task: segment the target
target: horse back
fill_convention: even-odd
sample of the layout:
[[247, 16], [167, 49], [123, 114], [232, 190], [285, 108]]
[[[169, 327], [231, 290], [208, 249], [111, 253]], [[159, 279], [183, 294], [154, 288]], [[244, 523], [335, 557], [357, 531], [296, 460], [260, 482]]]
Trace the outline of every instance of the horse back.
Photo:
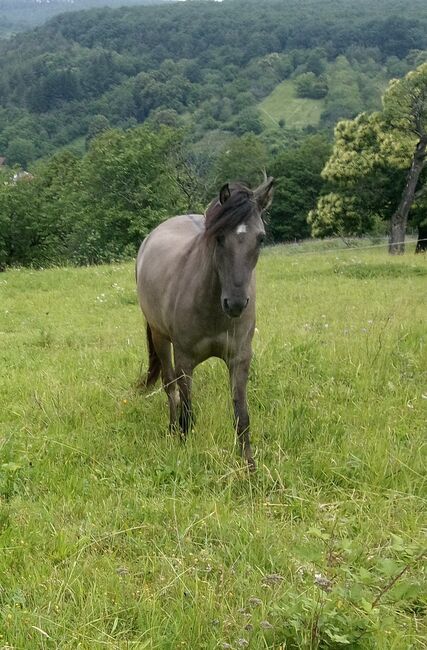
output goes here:
[[136, 264], [136, 276], [138, 297], [141, 308], [148, 322], [165, 335], [169, 334], [168, 321], [170, 317], [171, 308], [176, 299], [177, 283], [185, 285], [184, 274], [188, 272], [188, 255], [196, 249], [196, 242], [202, 235], [204, 231], [204, 216], [191, 214], [173, 217], [162, 223], [153, 230], [142, 243], [138, 253]]

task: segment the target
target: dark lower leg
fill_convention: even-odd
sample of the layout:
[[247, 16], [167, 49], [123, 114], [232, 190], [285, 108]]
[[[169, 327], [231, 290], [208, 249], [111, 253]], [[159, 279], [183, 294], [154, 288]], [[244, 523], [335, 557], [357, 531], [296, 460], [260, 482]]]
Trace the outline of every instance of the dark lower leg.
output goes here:
[[249, 417], [246, 396], [246, 392], [247, 380], [249, 371], [250, 359], [247, 359], [230, 365], [230, 378], [232, 391], [236, 432], [240, 454], [246, 459], [250, 470], [254, 470], [255, 466], [250, 441], [250, 434]]
[[191, 377], [182, 374], [178, 379], [178, 383], [180, 399], [180, 411], [179, 422], [181, 430], [184, 435], [185, 436], [191, 428], [192, 424], [192, 415], [191, 392]]
[[191, 393], [192, 377], [193, 367], [189, 359], [175, 351], [175, 368], [180, 400], [180, 410], [179, 423], [184, 439], [191, 428], [193, 419], [192, 414]]
[[234, 406], [235, 424], [240, 455], [248, 462], [250, 469], [255, 469], [255, 460], [254, 462], [250, 441], [250, 435], [249, 418], [246, 400], [242, 400], [234, 399]]

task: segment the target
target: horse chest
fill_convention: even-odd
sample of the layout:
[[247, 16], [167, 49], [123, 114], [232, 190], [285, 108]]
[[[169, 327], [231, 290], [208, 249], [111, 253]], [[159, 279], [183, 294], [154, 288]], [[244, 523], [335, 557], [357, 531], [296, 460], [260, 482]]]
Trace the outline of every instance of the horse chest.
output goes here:
[[217, 357], [224, 358], [233, 353], [234, 348], [233, 341], [228, 332], [224, 332], [213, 336], [205, 336], [196, 341], [193, 342], [192, 351], [193, 356], [200, 362], [210, 357]]
[[[225, 331], [215, 335], [204, 336], [197, 340], [192, 341], [189, 351], [195, 362], [200, 363], [210, 357], [218, 357], [225, 360], [232, 358], [236, 355], [237, 351], [236, 339], [235, 333], [229, 331]], [[240, 340], [239, 349], [247, 347], [250, 342], [250, 336], [237, 339]]]

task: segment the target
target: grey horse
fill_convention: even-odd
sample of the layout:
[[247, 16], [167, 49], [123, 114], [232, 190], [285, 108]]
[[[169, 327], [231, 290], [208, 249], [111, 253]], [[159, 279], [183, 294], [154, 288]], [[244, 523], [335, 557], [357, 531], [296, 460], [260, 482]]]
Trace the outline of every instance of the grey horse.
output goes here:
[[228, 366], [234, 408], [235, 422], [240, 452], [251, 470], [255, 469], [250, 439], [246, 389], [252, 353], [251, 344], [255, 327], [255, 269], [265, 232], [262, 213], [271, 204], [273, 180], [270, 176], [255, 191], [242, 184], [223, 185], [217, 198], [207, 208], [205, 215], [190, 214], [173, 217], [158, 225], [141, 244], [136, 261], [136, 277], [139, 302], [147, 323], [146, 329], [149, 358], [148, 372], [142, 383], [147, 387], [153, 385], [161, 374], [170, 409], [170, 428], [181, 432], [184, 438], [190, 427], [192, 419], [191, 388], [193, 369], [209, 357], [220, 357]]

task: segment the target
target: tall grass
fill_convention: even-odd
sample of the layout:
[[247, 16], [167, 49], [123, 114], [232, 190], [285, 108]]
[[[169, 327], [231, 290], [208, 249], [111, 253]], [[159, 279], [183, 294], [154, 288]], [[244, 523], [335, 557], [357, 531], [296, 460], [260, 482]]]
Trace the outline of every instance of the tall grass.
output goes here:
[[16, 270], [0, 275], [1, 406], [0, 519], [0, 648], [169, 649], [192, 648], [332, 648], [403, 649], [425, 647], [425, 567], [423, 561], [425, 510], [427, 261], [421, 255], [390, 259], [381, 249], [302, 254], [280, 247], [264, 251], [258, 270], [258, 319], [249, 395], [258, 472], [250, 477], [236, 455], [225, 369], [218, 360], [208, 361], [195, 371], [194, 394], [197, 422], [185, 446], [167, 434], [167, 404], [161, 389], [141, 396], [133, 389], [145, 356], [143, 322], [135, 299], [132, 264], [76, 269]]

